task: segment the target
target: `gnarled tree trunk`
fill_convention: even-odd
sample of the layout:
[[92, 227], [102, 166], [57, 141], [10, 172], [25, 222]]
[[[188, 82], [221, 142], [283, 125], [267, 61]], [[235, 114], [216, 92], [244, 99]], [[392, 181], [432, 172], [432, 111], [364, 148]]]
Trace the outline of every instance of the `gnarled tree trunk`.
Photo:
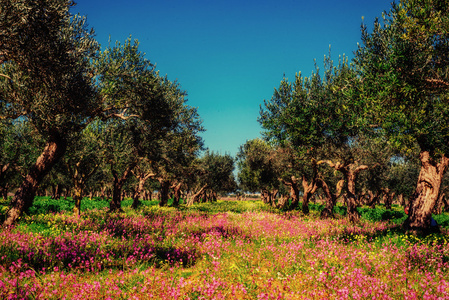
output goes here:
[[356, 191], [355, 186], [357, 177], [360, 171], [368, 169], [368, 165], [361, 165], [355, 168], [355, 164], [346, 162], [342, 164], [343, 163], [338, 162], [334, 164], [332, 161], [328, 160], [318, 162], [318, 164], [327, 163], [329, 166], [342, 173], [346, 181], [347, 185], [345, 198], [347, 207], [347, 216], [351, 222], [355, 222], [360, 219], [360, 215], [357, 210]]
[[188, 206], [192, 205], [196, 202], [198, 202], [201, 195], [207, 187], [208, 185], [206, 184], [202, 187], [194, 194], [187, 200], [187, 204]]
[[441, 193], [444, 195], [441, 199], [443, 203], [443, 208], [444, 206], [443, 210], [444, 212], [448, 212], [449, 210], [449, 200], [445, 193]]
[[296, 176], [291, 176], [290, 180], [288, 181], [286, 181], [282, 180], [283, 183], [290, 188], [290, 194], [291, 200], [290, 209], [294, 209], [298, 206], [299, 202], [299, 189], [298, 180], [294, 177]]
[[276, 207], [276, 197], [278, 193], [278, 190], [276, 189], [271, 192], [269, 192], [269, 202], [272, 207]]
[[183, 182], [181, 181], [178, 182], [172, 185], [174, 197], [173, 198], [173, 206], [179, 206], [180, 202], [181, 194], [182, 190], [181, 189]]
[[405, 199], [403, 195], [404, 194], [399, 194], [398, 196], [398, 200], [401, 206], [404, 207], [406, 206]]
[[4, 200], [7, 200], [8, 191], [9, 187], [9, 184], [6, 184], [2, 187], [0, 187], [1, 195]]
[[61, 158], [65, 153], [67, 146], [66, 140], [58, 133], [52, 134], [47, 142], [43, 151], [36, 161], [36, 162], [32, 167], [19, 188], [15, 194], [11, 204], [11, 208], [8, 212], [5, 220], [2, 226], [7, 226], [11, 225], [19, 218], [21, 214], [31, 206], [33, 202], [35, 194], [44, 177]]
[[94, 174], [97, 169], [99, 165], [98, 164], [89, 171], [90, 172], [81, 171], [80, 168], [81, 161], [79, 161], [73, 166], [66, 166], [71, 176], [74, 189], [73, 197], [75, 201], [74, 213], [80, 215], [81, 205], [81, 201], [84, 194], [85, 186], [88, 179]]
[[[10, 163], [7, 163], [0, 168], [0, 183], [5, 182], [6, 173], [10, 167]], [[5, 200], [7, 199], [8, 189], [8, 184], [3, 185], [5, 186], [0, 186], [1, 195]]]
[[289, 197], [290, 199], [289, 195], [281, 195], [279, 199], [276, 207], [280, 209], [284, 209], [287, 208], [289, 201]]
[[377, 190], [375, 194], [370, 190], [368, 192], [370, 199], [367, 204], [370, 208], [374, 209], [376, 204], [378, 203], [381, 190]]
[[83, 196], [83, 192], [84, 184], [77, 182], [74, 187], [74, 193], [73, 198], [75, 202], [74, 213], [78, 215], [80, 215], [80, 213], [81, 201]]
[[425, 151], [420, 153], [421, 168], [418, 179], [416, 190], [410, 204], [408, 217], [404, 224], [404, 229], [416, 234], [425, 234], [431, 232], [430, 224], [431, 222], [431, 214], [439, 195], [443, 177], [449, 164], [449, 158], [443, 155], [438, 163], [431, 158], [429, 152]]
[[360, 219], [360, 215], [356, 208], [357, 208], [356, 194], [355, 187], [356, 179], [360, 171], [368, 169], [368, 166], [364, 165], [363, 165], [354, 169], [348, 168], [342, 173], [347, 176], [345, 176], [347, 180], [347, 194], [348, 200], [347, 198], [348, 204], [347, 209], [348, 217], [351, 222], [354, 222]]
[[159, 199], [160, 200], [159, 205], [160, 207], [167, 206], [169, 197], [170, 185], [170, 181], [161, 178], [157, 180], [160, 182]]
[[439, 215], [437, 214], [441, 214], [443, 211], [444, 202], [445, 194], [440, 192], [440, 194], [436, 203], [433, 210], [433, 213]]
[[316, 182], [316, 178], [312, 178], [311, 182], [309, 183], [308, 183], [306, 178], [303, 174], [302, 183], [303, 188], [302, 207], [302, 211], [305, 215], [309, 213], [309, 206], [308, 208], [309, 201], [311, 197], [315, 192], [318, 186], [317, 186]]
[[211, 191], [210, 198], [211, 196], [211, 201], [216, 202], [218, 197], [217, 193], [215, 191]]
[[137, 162], [132, 162], [126, 169], [120, 178], [117, 173], [113, 168], [111, 164], [112, 174], [114, 178], [113, 187], [113, 192], [112, 199], [110, 203], [110, 210], [111, 212], [116, 211], [121, 211], [122, 191], [123, 186], [124, 184], [131, 174], [131, 172], [135, 166], [136, 166]]
[[265, 188], [264, 188], [261, 193], [262, 201], [266, 204], [268, 204], [274, 207], [276, 206], [275, 200], [278, 190], [271, 191]]
[[266, 189], [262, 189], [261, 194], [261, 200], [264, 202], [262, 203], [268, 204], [269, 202], [269, 191]]
[[394, 191], [393, 193], [390, 193], [390, 189], [387, 188], [382, 191], [384, 192], [383, 199], [385, 206], [386, 209], [391, 210], [392, 205], [394, 196], [395, 195]]
[[329, 218], [334, 216], [333, 211], [334, 205], [335, 207], [336, 202], [342, 191], [344, 184], [345, 180], [340, 180], [337, 184], [336, 190], [337, 188], [337, 190], [335, 194], [330, 191], [329, 187], [325, 181], [318, 177], [317, 182], [317, 186], [321, 188], [324, 192], [326, 196], [326, 203], [325, 207], [321, 213], [320, 217], [323, 218]]
[[141, 203], [140, 200], [146, 181], [151, 177], [155, 176], [155, 174], [151, 173], [140, 173], [136, 176], [138, 180], [138, 183], [134, 191], [132, 198], [133, 198], [132, 207], [133, 208], [135, 209], [139, 207]]

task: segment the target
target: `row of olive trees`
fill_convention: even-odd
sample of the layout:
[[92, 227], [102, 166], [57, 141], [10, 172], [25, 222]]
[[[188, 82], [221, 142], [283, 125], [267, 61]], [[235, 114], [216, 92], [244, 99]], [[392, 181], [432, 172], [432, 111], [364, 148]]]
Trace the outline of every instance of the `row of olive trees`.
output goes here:
[[[362, 41], [351, 63], [343, 56], [335, 66], [329, 57], [325, 59], [323, 76], [318, 70], [307, 78], [298, 73], [292, 83], [285, 77], [271, 99], [265, 102], [261, 108], [259, 121], [264, 129], [264, 136], [269, 144], [262, 146], [260, 141], [252, 141], [242, 147], [240, 163], [240, 176], [250, 186], [259, 180], [268, 189], [276, 190], [279, 181], [291, 189], [292, 203], [297, 204], [302, 189], [303, 210], [307, 213], [307, 204], [312, 194], [320, 187], [326, 192], [330, 209], [335, 198], [342, 192], [347, 196], [348, 217], [354, 221], [358, 219], [357, 206], [357, 178], [364, 175], [371, 178], [371, 191], [389, 188], [388, 178], [401, 160], [419, 161], [416, 174], [401, 173], [400, 183], [412, 178], [416, 181], [411, 195], [410, 212], [404, 227], [416, 232], [423, 231], [430, 226], [431, 213], [441, 194], [444, 175], [449, 164], [448, 154], [449, 148], [449, 107], [447, 102], [449, 89], [449, 2], [444, 0], [427, 0], [423, 1], [403, 0], [384, 13], [381, 21], [376, 20], [371, 32], [362, 24]], [[282, 159], [267, 154], [264, 159], [267, 169], [256, 171], [249, 168], [258, 158], [248, 159], [251, 146], [267, 151], [271, 147], [282, 153]], [[266, 175], [277, 169], [282, 169], [276, 176], [278, 180]], [[324, 173], [332, 170], [335, 179], [331, 180]]]
[[[117, 43], [101, 51], [92, 30], [87, 27], [85, 17], [70, 15], [70, 7], [75, 4], [68, 0], [30, 1], [5, 0], [0, 5], [0, 111], [2, 142], [0, 183], [3, 191], [17, 187], [4, 225], [11, 225], [32, 203], [35, 195], [46, 176], [54, 169], [56, 179], [60, 173], [69, 179], [78, 212], [81, 198], [88, 183], [102, 172], [111, 178], [112, 198], [110, 205], [111, 210], [119, 209], [124, 185], [133, 174], [139, 178], [139, 185], [135, 190], [136, 206], [145, 181], [149, 178], [155, 178], [160, 183], [161, 204], [165, 205], [167, 201], [167, 190], [173, 186], [179, 186], [186, 181], [202, 177], [211, 193], [218, 191], [204, 163], [210, 157], [222, 157], [209, 152], [203, 159], [197, 158], [204, 145], [199, 135], [203, 129], [196, 109], [186, 105], [185, 94], [176, 82], [172, 82], [158, 74], [153, 65], [138, 48], [138, 42], [128, 39], [123, 44]], [[226, 174], [232, 182], [232, 169]], [[5, 176], [12, 171], [14, 176]]]
[[[275, 145], [261, 139], [248, 140], [241, 148], [237, 156], [238, 178], [242, 190], [250, 192], [261, 192], [262, 200], [266, 203], [279, 208], [288, 209], [297, 209], [300, 202], [303, 213], [308, 214], [308, 203], [312, 197], [319, 198], [324, 202], [325, 207], [321, 214], [325, 218], [333, 216], [333, 208], [339, 198], [347, 202], [350, 192], [348, 182], [354, 186], [355, 207], [365, 204], [373, 208], [382, 202], [388, 210], [396, 199], [401, 205], [407, 204], [415, 189], [419, 171], [418, 160], [406, 157], [392, 156], [392, 151], [384, 144], [382, 156], [375, 156], [379, 151], [373, 152], [362, 143], [352, 144], [352, 159], [353, 163], [361, 161], [372, 168], [358, 168], [357, 176], [348, 178], [325, 162], [344, 160], [343, 149], [322, 147], [315, 157], [309, 158], [310, 152], [306, 152], [307, 156], [300, 157], [291, 147]], [[439, 203], [444, 204], [446, 199], [441, 198]], [[359, 217], [356, 211], [355, 219]], [[310, 165], [306, 164], [311, 159]]]
[[[65, 154], [43, 180], [37, 192], [41, 195], [50, 195], [56, 199], [69, 195], [75, 199], [75, 210], [79, 212], [81, 197], [88, 195], [114, 199], [117, 203], [111, 202], [111, 210], [119, 209], [124, 192], [133, 199], [133, 206], [137, 207], [144, 196], [148, 197], [149, 191], [158, 190], [162, 206], [166, 205], [170, 191], [174, 200], [174, 205], [178, 205], [182, 192], [185, 192], [184, 199], [189, 191], [191, 202], [209, 199], [216, 199], [218, 192], [228, 192], [234, 190], [235, 184], [232, 174], [234, 162], [230, 155], [221, 155], [206, 151], [200, 158], [197, 153], [203, 143], [197, 136], [185, 130], [172, 131], [159, 140], [155, 140], [145, 148], [141, 134], [119, 122], [103, 122], [96, 120], [88, 125], [69, 145]], [[2, 128], [3, 132], [0, 161], [4, 170], [0, 184], [5, 199], [8, 190], [13, 190], [20, 185], [20, 178], [25, 175], [30, 164], [23, 163], [26, 156], [31, 163], [38, 153], [39, 140], [34, 137], [29, 123], [16, 122]], [[139, 153], [134, 153], [138, 145]]]

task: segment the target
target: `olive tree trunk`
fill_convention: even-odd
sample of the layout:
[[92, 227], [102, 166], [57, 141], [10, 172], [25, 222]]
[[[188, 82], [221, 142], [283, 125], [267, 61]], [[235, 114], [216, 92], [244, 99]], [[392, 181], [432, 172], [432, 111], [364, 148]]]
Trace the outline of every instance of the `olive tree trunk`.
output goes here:
[[282, 181], [284, 184], [290, 188], [290, 194], [291, 200], [290, 209], [294, 209], [298, 206], [299, 202], [299, 189], [298, 180], [294, 177], [296, 176], [291, 176], [290, 180], [287, 181], [283, 180]]
[[309, 213], [309, 206], [308, 208], [309, 201], [312, 195], [314, 194], [318, 187], [316, 183], [316, 178], [313, 178], [310, 183], [308, 183], [306, 178], [303, 174], [302, 183], [303, 188], [302, 207], [302, 211], [305, 215]]
[[159, 183], [160, 181], [159, 200], [160, 200], [159, 205], [160, 207], [167, 206], [169, 197], [170, 185], [170, 180], [158, 179]]
[[357, 210], [356, 191], [356, 180], [358, 175], [361, 171], [370, 168], [366, 165], [354, 166], [356, 165], [352, 163], [343, 163], [343, 164], [339, 162], [335, 163], [329, 160], [324, 160], [317, 163], [319, 164], [326, 163], [337, 171], [341, 172], [347, 184], [346, 189], [346, 194], [347, 216], [351, 222], [355, 222], [360, 219], [360, 215]]
[[382, 191], [384, 192], [383, 199], [385, 206], [386, 209], [391, 210], [392, 205], [395, 192], [391, 193], [390, 194], [390, 189], [387, 188]]
[[173, 206], [179, 206], [181, 197], [181, 192], [182, 192], [181, 188], [183, 183], [184, 182], [180, 181], [172, 185], [173, 191]]
[[[10, 164], [8, 163], [0, 167], [0, 183], [6, 182], [5, 181], [5, 177], [8, 170], [10, 168]], [[8, 189], [8, 184], [4, 184], [6, 185], [0, 186], [1, 195], [5, 200], [7, 199]]]
[[443, 177], [449, 164], [449, 158], [443, 156], [438, 164], [431, 158], [429, 152], [425, 151], [420, 153], [421, 168], [418, 179], [416, 190], [410, 204], [408, 217], [404, 223], [403, 228], [415, 234], [425, 234], [430, 232], [431, 214], [438, 198]]
[[55, 133], [49, 138], [41, 155], [37, 158], [36, 162], [32, 167], [19, 188], [16, 192], [11, 203], [11, 208], [8, 212], [5, 220], [2, 226], [10, 226], [19, 218], [24, 211], [31, 207], [37, 190], [44, 177], [63, 156], [67, 148], [67, 141], [57, 133]]
[[144, 186], [147, 180], [151, 177], [155, 176], [155, 174], [151, 173], [141, 173], [137, 176], [138, 181], [137, 185], [134, 191], [132, 198], [133, 198], [132, 207], [133, 208], [135, 209], [139, 207], [141, 203], [140, 201], [142, 193], [144, 189]]
[[325, 181], [318, 177], [317, 182], [317, 186], [321, 188], [325, 194], [326, 196], [326, 203], [325, 207], [321, 213], [320, 217], [324, 219], [325, 218], [329, 218], [334, 217], [333, 210], [338, 198], [341, 194], [344, 184], [345, 181], [343, 179], [338, 182], [337, 185], [336, 190], [337, 188], [336, 194], [331, 192], [329, 187]]
[[187, 200], [187, 205], [190, 206], [194, 204], [195, 202], [199, 202], [199, 199], [203, 192], [204, 192], [208, 185], [206, 184], [203, 186]]
[[289, 201], [290, 198], [289, 195], [281, 195], [279, 199], [276, 207], [279, 209], [283, 209], [287, 208]]
[[113, 192], [112, 199], [110, 203], [110, 211], [112, 212], [117, 211], [121, 211], [121, 203], [123, 195], [122, 191], [123, 187], [124, 184], [131, 174], [131, 172], [136, 165], [137, 164], [136, 162], [131, 164], [126, 168], [121, 177], [120, 178], [118, 174], [113, 168], [111, 164], [112, 174], [114, 178], [113, 187]]
[[77, 182], [74, 187], [74, 193], [73, 198], [75, 202], [74, 211], [75, 214], [80, 215], [81, 207], [81, 201], [83, 196], [84, 184]]
[[368, 192], [370, 198], [367, 204], [370, 208], [374, 209], [379, 200], [379, 198], [381, 191], [379, 190], [377, 190], [375, 194], [370, 190]]
[[348, 200], [347, 198], [348, 203], [347, 210], [348, 217], [351, 222], [357, 222], [360, 218], [360, 214], [357, 210], [356, 191], [355, 187], [356, 185], [356, 180], [358, 175], [360, 171], [368, 169], [368, 165], [362, 165], [354, 169], [348, 168], [342, 173], [345, 175], [347, 182], [347, 194]]

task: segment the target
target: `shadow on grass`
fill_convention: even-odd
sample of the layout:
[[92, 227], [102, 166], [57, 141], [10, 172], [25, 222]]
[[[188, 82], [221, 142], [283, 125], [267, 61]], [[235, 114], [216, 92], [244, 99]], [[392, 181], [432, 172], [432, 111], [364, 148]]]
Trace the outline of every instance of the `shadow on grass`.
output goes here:
[[171, 266], [179, 265], [185, 267], [190, 267], [196, 264], [198, 257], [195, 249], [182, 249], [171, 247], [158, 247], [154, 249], [155, 258], [153, 262], [156, 267], [160, 267], [168, 263]]
[[215, 226], [213, 227], [208, 228], [204, 228], [188, 233], [192, 236], [201, 239], [199, 240], [203, 240], [209, 235], [216, 235], [220, 237], [222, 237], [226, 239], [232, 239], [238, 237], [245, 239], [250, 239], [250, 236], [246, 234], [240, 229], [236, 227]]

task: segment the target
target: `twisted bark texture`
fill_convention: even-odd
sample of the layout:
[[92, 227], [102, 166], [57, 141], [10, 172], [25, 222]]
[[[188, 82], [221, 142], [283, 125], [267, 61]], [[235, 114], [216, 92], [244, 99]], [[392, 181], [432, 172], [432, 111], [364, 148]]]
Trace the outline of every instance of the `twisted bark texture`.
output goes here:
[[8, 212], [5, 220], [2, 226], [11, 226], [32, 204], [38, 188], [43, 179], [57, 162], [62, 158], [67, 148], [67, 141], [58, 133], [53, 133], [48, 140], [43, 151], [36, 161], [36, 162], [32, 167], [19, 188], [15, 194], [11, 204], [11, 208]]
[[431, 228], [431, 215], [438, 198], [443, 177], [449, 165], [449, 158], [443, 155], [438, 163], [432, 159], [429, 152], [425, 151], [420, 153], [421, 168], [418, 179], [417, 186], [414, 196], [412, 197], [409, 209], [409, 216], [402, 227], [407, 230], [415, 234], [428, 234], [437, 228]]

